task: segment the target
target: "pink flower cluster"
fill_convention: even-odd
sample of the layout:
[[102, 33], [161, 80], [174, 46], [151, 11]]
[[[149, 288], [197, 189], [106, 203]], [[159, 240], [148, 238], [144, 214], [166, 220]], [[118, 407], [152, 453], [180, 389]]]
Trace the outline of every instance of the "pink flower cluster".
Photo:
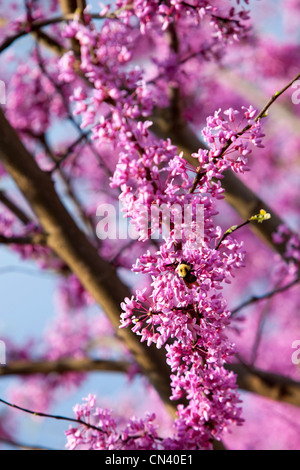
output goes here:
[[213, 28], [213, 33], [218, 39], [223, 40], [229, 38], [237, 39], [244, 35], [246, 28], [245, 24], [249, 19], [249, 15], [247, 11], [243, 9], [238, 11], [233, 7], [229, 8], [223, 5], [221, 1], [193, 0], [188, 2], [181, 0], [167, 0], [163, 1], [153, 0], [137, 0], [130, 5], [127, 0], [118, 0], [117, 5], [120, 10], [119, 17], [128, 22], [132, 16], [136, 16], [139, 20], [141, 33], [144, 34], [158, 25], [164, 32], [173, 23], [185, 18], [191, 18], [196, 25], [201, 21], [207, 18]]
[[227, 110], [221, 116], [221, 109], [217, 110], [214, 115], [207, 118], [207, 126], [203, 129], [202, 134], [205, 141], [209, 147], [209, 151], [200, 149], [198, 153], [193, 155], [199, 160], [200, 167], [205, 170], [206, 177], [221, 177], [221, 175], [226, 169], [230, 168], [237, 173], [243, 173], [249, 170], [248, 165], [248, 155], [252, 152], [248, 145], [251, 144], [256, 147], [262, 147], [262, 140], [264, 136], [260, 120], [255, 120], [257, 112], [252, 106], [242, 109], [243, 113], [241, 118], [236, 120], [240, 112], [231, 108]]
[[[226, 338], [225, 329], [229, 322], [230, 313], [221, 292], [223, 283], [229, 283], [235, 270], [243, 266], [244, 251], [241, 245], [231, 237], [226, 238], [220, 250], [215, 249], [220, 232], [213, 222], [215, 213], [214, 200], [222, 197], [223, 192], [219, 183], [213, 182], [213, 178], [222, 176], [222, 172], [230, 166], [237, 171], [241, 170], [239, 162], [231, 165], [233, 154], [248, 153], [248, 141], [260, 147], [262, 135], [260, 124], [255, 122], [243, 134], [246, 143], [234, 138], [238, 131], [230, 128], [236, 112], [228, 110], [229, 124], [219, 118], [219, 112], [208, 121], [211, 129], [219, 130], [218, 139], [207, 132], [212, 148], [211, 167], [203, 165], [204, 178], [197, 194], [190, 194], [194, 179], [189, 175], [184, 159], [176, 154], [176, 148], [168, 141], [156, 141], [149, 133], [150, 122], [131, 124], [131, 131], [120, 143], [122, 150], [112, 181], [112, 186], [121, 188], [121, 197], [128, 215], [140, 234], [140, 240], [147, 240], [151, 235], [151, 230], [144, 230], [142, 207], [150, 211], [153, 205], [202, 205], [204, 209], [204, 238], [196, 243], [190, 232], [179, 239], [175, 219], [171, 219], [170, 231], [157, 251], [149, 251], [140, 257], [133, 267], [133, 271], [152, 276], [152, 282], [149, 290], [137, 291], [135, 296], [126, 299], [122, 305], [121, 327], [129, 327], [149, 345], [153, 342], [159, 349], [165, 345], [167, 361], [171, 368], [172, 400], [182, 400], [174, 426], [174, 436], [163, 443], [164, 448], [185, 449], [210, 449], [214, 439], [221, 439], [222, 433], [233, 423], [241, 424], [242, 420], [234, 374], [228, 372], [225, 367], [234, 351], [233, 346]], [[230, 160], [225, 151], [221, 155], [220, 146], [230, 140], [234, 142]], [[245, 117], [251, 119], [257, 112], [251, 108], [245, 112]], [[180, 268], [189, 270], [187, 276], [180, 275]], [[79, 439], [74, 446], [86, 442]], [[102, 448], [103, 434], [98, 445]], [[82, 426], [77, 434], [82, 437]], [[186, 225], [182, 219], [182, 229]], [[123, 448], [127, 448], [123, 439]]]
[[[220, 292], [223, 282], [229, 282], [234, 270], [242, 266], [244, 253], [242, 247], [235, 240], [228, 238], [221, 253], [214, 249], [218, 231], [212, 224], [214, 212], [213, 199], [200, 194], [197, 196], [187, 193], [192, 181], [185, 179], [187, 173], [181, 172], [180, 159], [176, 159], [178, 167], [177, 185], [171, 179], [171, 175], [175, 178], [173, 157], [168, 165], [164, 167], [169, 174], [165, 179], [165, 186], [160, 188], [149, 179], [152, 171], [156, 171], [155, 164], [148, 165], [149, 174], [144, 173], [144, 185], [152, 187], [148, 202], [162, 200], [162, 195], [169, 196], [179, 204], [186, 198], [186, 202], [194, 201], [205, 206], [204, 239], [196, 247], [191, 239], [185, 237], [179, 242], [172, 230], [158, 251], [142, 255], [132, 270], [152, 275], [151, 292], [139, 291], [136, 296], [125, 300], [122, 306], [124, 312], [121, 317], [123, 327], [131, 326], [134, 332], [141, 336], [141, 341], [154, 342], [159, 347], [166, 346], [168, 362], [172, 372], [172, 400], [188, 400], [188, 406], [178, 406], [178, 417], [175, 424], [174, 448], [195, 449], [211, 447], [212, 438], [220, 438], [222, 432], [232, 422], [240, 422], [239, 400], [236, 391], [234, 376], [225, 370], [224, 365], [229, 359], [233, 350], [224, 333], [230, 315]], [[193, 272], [193, 282], [189, 282], [180, 276], [178, 269], [182, 264]], [[133, 198], [137, 196], [136, 187], [126, 186], [128, 194]], [[142, 178], [138, 169], [135, 178], [142, 194]], [[221, 196], [222, 191], [217, 184], [213, 195]], [[201, 192], [205, 193], [207, 188], [202, 187]], [[129, 207], [137, 207], [132, 201]]]
[[145, 419], [132, 418], [125, 427], [121, 426], [117, 419], [113, 417], [110, 410], [102, 410], [96, 406], [96, 396], [90, 395], [84, 399], [85, 403], [76, 405], [74, 408], [76, 418], [88, 424], [87, 426], [82, 425], [78, 430], [71, 427], [66, 433], [67, 437], [67, 449], [73, 450], [152, 450], [161, 448], [161, 440], [158, 435], [156, 427], [153, 422], [155, 418], [155, 414], [147, 414]]
[[[171, 372], [172, 399], [181, 401], [172, 437], [160, 442], [161, 448], [176, 449], [210, 449], [214, 439], [221, 439], [222, 433], [233, 423], [241, 424], [241, 412], [234, 376], [224, 368], [235, 350], [224, 334], [230, 315], [221, 292], [223, 283], [229, 283], [235, 270], [243, 266], [244, 251], [241, 244], [231, 237], [227, 237], [220, 250], [216, 250], [216, 242], [220, 235], [220, 229], [214, 224], [215, 201], [223, 197], [220, 181], [223, 171], [230, 167], [237, 172], [245, 171], [249, 142], [260, 147], [262, 136], [260, 122], [253, 121], [257, 112], [252, 108], [244, 109], [241, 121], [235, 122], [237, 111], [229, 109], [222, 118], [219, 111], [209, 118], [203, 133], [211, 151], [200, 151], [196, 155], [204, 175], [196, 194], [192, 191], [193, 181], [185, 160], [170, 140], [159, 140], [151, 134], [152, 122], [144, 119], [152, 113], [155, 105], [165, 105], [165, 99], [151, 93], [151, 84], [145, 83], [141, 66], [129, 66], [138, 32], [131, 25], [131, 18], [137, 17], [142, 35], [150, 28], [157, 32], [168, 29], [174, 19], [184, 23], [188, 16], [196, 23], [208, 16], [216, 31], [217, 40], [230, 37], [236, 39], [245, 28], [242, 20], [248, 19], [244, 10], [237, 17], [234, 9], [224, 12], [218, 2], [213, 6], [208, 2], [153, 2], [136, 1], [131, 4], [121, 1], [117, 2], [119, 22], [104, 22], [100, 33], [90, 26], [87, 17], [85, 24], [76, 19], [65, 28], [65, 37], [77, 39], [81, 50], [80, 69], [91, 85], [90, 91], [80, 86], [73, 91], [74, 114], [82, 117], [81, 128], [91, 128], [95, 144], [109, 143], [117, 151], [118, 159], [111, 183], [112, 188], [119, 188], [125, 213], [138, 231], [140, 241], [148, 241], [157, 227], [145, 224], [154, 209], [166, 206], [170, 212], [170, 224], [158, 249], [145, 252], [135, 263], [133, 271], [150, 276], [152, 280], [150, 287], [140, 291], [122, 303], [121, 327], [129, 327], [147, 343], [166, 348], [166, 356]], [[139, 448], [139, 439], [135, 435], [134, 443], [116, 430], [116, 424], [107, 411], [95, 409], [96, 417], [101, 430], [87, 429], [83, 426], [67, 431], [69, 448], [77, 448], [82, 445], [91, 448]], [[187, 231], [187, 219], [178, 220], [174, 206], [180, 209], [189, 206], [194, 216], [199, 205], [203, 208], [204, 226], [203, 240], [197, 239], [196, 224], [192, 221], [192, 230]], [[60, 62], [60, 80], [69, 84], [75, 77], [76, 56], [70, 51]], [[143, 448], [157, 448], [157, 435], [151, 429]], [[87, 407], [75, 414], [89, 420], [94, 403]], [[137, 430], [142, 436], [150, 421], [141, 421]], [[182, 264], [189, 273], [184, 277], [179, 270]], [[248, 127], [240, 136], [243, 120]], [[221, 151], [226, 144], [229, 150]]]

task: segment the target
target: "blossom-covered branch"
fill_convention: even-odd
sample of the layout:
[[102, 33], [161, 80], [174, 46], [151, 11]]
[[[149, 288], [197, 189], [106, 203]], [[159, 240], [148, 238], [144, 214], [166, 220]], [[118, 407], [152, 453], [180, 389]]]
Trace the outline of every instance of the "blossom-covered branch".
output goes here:
[[[0, 160], [21, 190], [37, 216], [47, 235], [47, 244], [67, 265], [78, 277], [82, 283], [108, 315], [115, 327], [119, 327], [120, 304], [128, 294], [128, 289], [117, 277], [114, 269], [111, 265], [100, 258], [96, 249], [79, 229], [62, 204], [55, 191], [50, 177], [39, 168], [27, 150], [22, 144], [17, 135], [5, 118], [2, 111], [0, 111]], [[122, 337], [138, 362], [150, 380], [160, 391], [162, 398], [171, 409], [175, 407], [169, 403], [170, 390], [168, 377], [164, 370], [164, 365], [160, 354], [153, 350], [145, 355], [145, 345], [140, 346], [133, 335], [125, 330], [118, 336]]]
[[[252, 129], [253, 134], [252, 134], [251, 139], [256, 139], [258, 144], [263, 136], [259, 131], [259, 127], [255, 126], [255, 123], [258, 124], [262, 118], [266, 117], [269, 109], [276, 100], [284, 93], [300, 78], [300, 74], [297, 74], [292, 80], [279, 91], [277, 91], [259, 113], [249, 113], [249, 118], [251, 121], [243, 128], [234, 132], [224, 127], [219, 136], [220, 144], [216, 147], [214, 146], [212, 150], [212, 158], [216, 160], [221, 159], [232, 146], [235, 150], [239, 150], [239, 152], [246, 155], [246, 147], [244, 147], [239, 139], [242, 137]], [[201, 185], [201, 179], [205, 174], [205, 170], [200, 166], [195, 177], [193, 185], [190, 190], [192, 194], [200, 183]], [[209, 145], [215, 142], [214, 137], [210, 134], [204, 135], [204, 139]], [[215, 116], [215, 122], [211, 123], [212, 128], [219, 126], [222, 128], [222, 124], [220, 120], [218, 120], [218, 112]], [[229, 120], [234, 123], [234, 110]], [[210, 127], [210, 123], [207, 126]]]

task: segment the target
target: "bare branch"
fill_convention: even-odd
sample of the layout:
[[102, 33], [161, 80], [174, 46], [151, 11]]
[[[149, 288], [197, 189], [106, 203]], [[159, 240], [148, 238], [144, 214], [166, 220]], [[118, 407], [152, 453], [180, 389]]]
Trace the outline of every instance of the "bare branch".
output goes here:
[[30, 410], [8, 402], [0, 398], [0, 403], [5, 404], [5, 405], [32, 415], [41, 417], [70, 422], [82, 425], [90, 429], [96, 430], [104, 433], [108, 432], [98, 427], [84, 421], [80, 419], [71, 418], [63, 416], [44, 413], [36, 411]]
[[20, 245], [46, 245], [47, 243], [47, 236], [43, 234], [36, 234], [38, 233], [26, 236], [17, 236], [7, 237], [1, 234], [0, 235], [0, 244], [9, 245], [13, 244]]
[[287, 377], [273, 373], [263, 371], [252, 367], [249, 367], [243, 364], [232, 364], [227, 368], [237, 374], [237, 385], [242, 389], [274, 400], [291, 404], [296, 406], [300, 406], [300, 383], [288, 377]]
[[[44, 374], [55, 373], [59, 374], [67, 372], [76, 372], [80, 373], [95, 372], [106, 372], [127, 373], [133, 365], [127, 361], [96, 360], [88, 358], [74, 359], [68, 358], [54, 361], [38, 361], [34, 362], [22, 361], [14, 361], [0, 368], [0, 377], [16, 375], [21, 376], [25, 376], [35, 374]], [[233, 364], [225, 366], [237, 375], [238, 388], [264, 396], [277, 401], [282, 401], [296, 406], [300, 406], [300, 382], [281, 375], [263, 371], [243, 364]]]
[[23, 29], [20, 29], [17, 33], [6, 38], [0, 46], [0, 53], [4, 52], [7, 48], [11, 46], [15, 41], [29, 34], [29, 33], [33, 33], [40, 30], [41, 28], [73, 19], [73, 14], [71, 15], [61, 16], [57, 16], [53, 18], [34, 21], [31, 25], [29, 30], [28, 25], [25, 25]]
[[84, 373], [92, 371], [96, 371], [117, 372], [124, 373], [128, 372], [132, 364], [127, 361], [95, 360], [88, 358], [72, 359], [74, 358], [67, 358], [65, 359], [61, 359], [54, 361], [13, 361], [5, 365], [0, 367], [0, 376], [9, 376], [14, 375], [25, 376], [35, 374], [41, 374], [73, 372]]
[[32, 35], [40, 45], [41, 45], [52, 51], [55, 55], [61, 56], [69, 50], [67, 49], [58, 42], [51, 36], [40, 29], [36, 30], [36, 31], [32, 32]]
[[267, 299], [268, 299], [276, 295], [289, 289], [293, 286], [300, 282], [300, 278], [296, 278], [296, 279], [285, 285], [268, 292], [260, 296], [253, 296], [231, 311], [231, 315], [233, 315], [240, 311], [242, 309], [257, 302]]
[[32, 223], [32, 221], [29, 217], [15, 202], [11, 200], [3, 190], [0, 190], [0, 203], [1, 203], [7, 207], [10, 211], [12, 213], [25, 225]]

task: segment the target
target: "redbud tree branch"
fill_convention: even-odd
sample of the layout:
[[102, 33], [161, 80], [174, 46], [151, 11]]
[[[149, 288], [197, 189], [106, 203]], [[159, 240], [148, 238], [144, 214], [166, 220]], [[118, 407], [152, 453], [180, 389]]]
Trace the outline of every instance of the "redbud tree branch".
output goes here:
[[4, 205], [12, 214], [14, 214], [17, 219], [25, 225], [32, 223], [32, 221], [28, 215], [7, 195], [5, 191], [1, 190], [0, 191], [0, 203]]
[[[0, 53], [4, 52], [7, 49], [17, 40], [29, 34], [39, 33], [42, 28], [53, 25], [66, 22], [67, 21], [71, 21], [75, 18], [73, 17], [76, 9], [67, 13], [56, 16], [52, 18], [48, 18], [34, 21], [28, 25], [27, 23], [16, 33], [10, 36], [4, 40], [0, 46]], [[122, 10], [131, 8], [131, 6], [129, 5], [113, 12], [109, 12], [103, 15], [98, 14], [94, 13], [90, 13], [91, 18], [95, 20], [109, 19], [118, 20], [118, 15]], [[54, 40], [53, 41], [51, 37], [49, 40], [51, 42], [47, 45], [53, 45], [55, 50], [59, 52], [65, 52], [64, 48]], [[42, 35], [42, 38], [46, 44], [48, 40], [47, 36]]]
[[38, 361], [26, 361], [22, 360], [12, 361], [5, 365], [0, 367], [0, 376], [9, 376], [13, 375], [26, 376], [34, 374], [42, 374], [44, 375], [52, 373], [62, 374], [66, 372], [72, 372], [85, 373], [93, 371], [124, 373], [128, 372], [133, 364], [127, 361], [97, 360], [91, 359], [87, 357], [78, 359], [70, 358], [59, 359], [54, 361], [48, 361], [44, 360]]
[[74, 16], [75, 15], [71, 14], [67, 15], [62, 15], [51, 18], [40, 20], [33, 21], [28, 29], [28, 25], [26, 25], [15, 34], [8, 37], [4, 40], [0, 46], [0, 53], [4, 52], [9, 47], [17, 40], [31, 33], [34, 33], [45, 27], [55, 24], [70, 20], [72, 20]]
[[260, 296], [253, 296], [243, 303], [237, 307], [231, 310], [231, 315], [233, 315], [237, 313], [244, 308], [248, 306], [263, 300], [268, 299], [272, 297], [289, 289], [300, 282], [300, 278], [297, 278], [292, 281], [278, 288], [268, 292]]
[[66, 264], [78, 278], [83, 286], [94, 298], [108, 316], [118, 335], [124, 342], [133, 355], [143, 372], [158, 392], [162, 400], [173, 415], [176, 410], [176, 403], [170, 402], [169, 398], [171, 393], [169, 378], [170, 372], [162, 352], [155, 347], [148, 347], [129, 329], [119, 329], [121, 309], [120, 305], [125, 297], [132, 296], [129, 290], [120, 280], [113, 266], [100, 257], [97, 250], [78, 227], [58, 196], [50, 175], [40, 169], [32, 156], [24, 146], [18, 136], [5, 117], [3, 111], [0, 109], [0, 159], [6, 171], [10, 174], [39, 220], [44, 232], [47, 233], [47, 244]]
[[[88, 358], [82, 358], [78, 359], [68, 358], [52, 361], [14, 361], [4, 366], [0, 367], [0, 377], [11, 376], [15, 375], [22, 376], [28, 376], [34, 374], [40, 374], [44, 375], [56, 373], [61, 374], [68, 372], [84, 373], [91, 372], [104, 372], [127, 373], [133, 365], [129, 361], [122, 361], [98, 360]], [[242, 364], [230, 364], [225, 367], [237, 374], [237, 381], [239, 388], [253, 393], [260, 394], [271, 399], [291, 404], [300, 407], [300, 382], [294, 380], [281, 374], [275, 374]]]
[[15, 236], [7, 237], [1, 234], [0, 235], [0, 244], [6, 245], [10, 245], [14, 244], [17, 245], [46, 245], [47, 243], [47, 239], [46, 235], [42, 234], [36, 234], [25, 236]]
[[300, 406], [300, 383], [288, 377], [273, 373], [267, 372], [242, 364], [231, 364], [228, 368], [237, 374], [237, 383], [239, 388], [274, 400], [298, 406]]
[[57, 420], [70, 422], [82, 425], [90, 429], [96, 430], [104, 433], [108, 432], [98, 427], [84, 421], [80, 419], [71, 418], [64, 416], [49, 414], [35, 411], [24, 408], [6, 401], [0, 398], [0, 403], [1, 403], [12, 408], [19, 410], [28, 414], [45, 418], [49, 418]]
[[[77, 418], [70, 418], [66, 416], [50, 414], [36, 411], [22, 407], [4, 400], [0, 398], [0, 403], [1, 403], [7, 406], [34, 416], [45, 418], [73, 423], [83, 426], [88, 429], [90, 429], [108, 435], [109, 431], [103, 428], [101, 428], [81, 419]], [[138, 439], [144, 436], [137, 431], [137, 434], [130, 435], [127, 439]], [[124, 437], [120, 434], [118, 437], [119, 440], [124, 442]], [[155, 436], [155, 440], [158, 441], [163, 440], [159, 436]], [[126, 438], [125, 441], [126, 443]]]
[[[215, 76], [218, 82], [228, 88], [228, 87], [241, 96], [246, 98], [248, 102], [251, 102], [255, 107], [259, 107], [265, 100], [265, 93], [258, 88], [257, 83], [255, 85], [244, 77], [238, 75], [233, 71], [222, 66], [217, 69]], [[299, 118], [286, 103], [281, 103], [278, 101], [272, 105], [272, 115], [277, 123], [282, 123], [290, 129], [294, 133], [299, 134]], [[268, 135], [271, 135], [275, 131], [276, 133], [277, 126], [268, 126]]]

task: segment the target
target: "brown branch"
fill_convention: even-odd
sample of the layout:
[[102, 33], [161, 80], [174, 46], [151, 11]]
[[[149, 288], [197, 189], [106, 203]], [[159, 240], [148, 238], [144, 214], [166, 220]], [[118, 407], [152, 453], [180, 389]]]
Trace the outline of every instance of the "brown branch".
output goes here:
[[41, 28], [73, 19], [73, 14], [71, 15], [61, 16], [57, 16], [53, 18], [34, 21], [30, 26], [30, 30], [27, 24], [17, 33], [8, 37], [4, 40], [0, 46], [0, 53], [4, 52], [7, 48], [11, 46], [15, 41], [29, 34], [29, 33], [33, 33], [40, 30]]
[[[55, 373], [59, 374], [69, 372], [87, 373], [88, 372], [106, 372], [127, 373], [132, 365], [129, 361], [96, 360], [88, 358], [72, 359], [74, 358], [67, 358], [54, 361], [38, 361], [34, 362], [22, 361], [13, 361], [4, 366], [0, 367], [0, 376], [10, 376], [15, 375], [22, 376], [26, 376], [34, 374], [43, 374], [43, 375]], [[277, 401], [282, 401], [296, 406], [300, 406], [300, 382], [285, 376], [264, 371], [242, 364], [226, 365], [227, 369], [237, 374], [237, 381], [239, 388], [254, 393], [264, 396]]]
[[125, 297], [132, 296], [129, 290], [119, 279], [113, 266], [100, 257], [97, 250], [78, 227], [62, 203], [57, 194], [50, 176], [40, 169], [32, 156], [24, 146], [15, 131], [5, 117], [2, 110], [0, 110], [0, 159], [6, 171], [10, 174], [39, 220], [42, 227], [47, 236], [47, 244], [66, 264], [78, 278], [83, 286], [94, 298], [108, 316], [118, 335], [125, 343], [143, 372], [148, 378], [173, 416], [176, 412], [176, 403], [170, 401], [170, 370], [166, 363], [165, 357], [162, 350], [158, 350], [155, 346], [147, 347], [129, 328], [119, 329], [120, 322], [121, 304]]
[[[38, 64], [42, 72], [52, 84], [61, 98], [66, 112], [68, 121], [70, 122], [79, 134], [78, 139], [70, 145], [65, 154], [58, 159], [56, 157], [53, 153], [51, 157], [55, 164], [51, 172], [58, 170], [63, 162], [67, 159], [70, 153], [75, 146], [83, 140], [84, 140], [95, 157], [101, 167], [106, 173], [109, 178], [113, 175], [110, 170], [101, 157], [101, 156], [92, 143], [89, 138], [90, 131], [86, 132], [88, 133], [83, 132], [80, 126], [75, 119], [70, 110], [70, 103], [67, 98], [66, 98], [61, 85], [57, 83], [47, 71], [44, 61], [38, 46], [37, 48]], [[88, 80], [88, 85], [91, 86], [91, 84]]]
[[290, 378], [275, 373], [267, 372], [241, 364], [233, 364], [227, 367], [227, 368], [237, 374], [237, 383], [239, 388], [274, 400], [298, 406], [300, 406], [300, 382], [294, 380]]
[[13, 214], [25, 225], [32, 223], [32, 221], [29, 217], [15, 202], [11, 200], [3, 190], [0, 190], [0, 203], [6, 206], [9, 211]]
[[0, 244], [6, 245], [10, 245], [14, 244], [19, 245], [46, 245], [47, 243], [47, 239], [46, 235], [42, 234], [37, 234], [36, 232], [36, 234], [24, 236], [17, 236], [7, 237], [1, 234], [0, 235]]
[[35, 38], [38, 43], [54, 53], [55, 54], [59, 56], [61, 56], [69, 50], [66, 48], [58, 42], [51, 36], [40, 29], [37, 30], [33, 32], [32, 31], [32, 36]]
[[[52, 25], [66, 22], [74, 20], [74, 13], [68, 13], [70, 14], [61, 15], [46, 19], [33, 21], [30, 25], [27, 24], [15, 34], [8, 37], [0, 44], [0, 54], [10, 47], [15, 41], [23, 37], [37, 32], [41, 29]], [[114, 12], [108, 13], [102, 16], [94, 13], [90, 14], [91, 18], [95, 20], [100, 20], [105, 18], [112, 19], [117, 19], [118, 11]]]
[[[170, 125], [172, 132], [176, 133], [177, 129], [183, 125], [182, 110], [182, 103], [180, 87], [175, 85], [176, 86], [169, 86], [169, 92], [170, 98], [169, 111]], [[170, 49], [177, 55], [179, 54], [179, 50], [180, 46], [179, 40], [176, 29], [176, 24], [171, 23], [167, 30], [167, 34], [169, 37]]]
[[[83, 11], [86, 7], [86, 3], [85, 0], [59, 0], [59, 3], [63, 14], [66, 15], [73, 14], [77, 11], [79, 12], [80, 16], [81, 22], [83, 22]], [[78, 40], [72, 37], [71, 42], [72, 48], [75, 54], [75, 56], [80, 57], [81, 51], [81, 49], [80, 44]]]
[[82, 11], [86, 8], [86, 1], [84, 0], [59, 0], [60, 7], [62, 11], [65, 15], [73, 13], [78, 9]]
[[289, 289], [295, 285], [300, 282], [300, 278], [297, 278], [285, 285], [277, 288], [267, 293], [260, 296], [253, 296], [231, 311], [231, 315], [235, 314], [242, 309], [246, 307], [262, 300], [268, 299], [276, 295]]
[[[59, 165], [56, 170], [64, 186], [65, 186], [66, 194], [72, 202], [81, 220], [87, 231], [90, 235], [94, 237], [95, 241], [99, 246], [99, 241], [96, 236], [95, 228], [92, 219], [87, 214], [82, 204], [74, 190], [72, 186], [71, 182], [67, 177], [63, 169]], [[50, 146], [45, 135], [41, 135], [39, 139], [44, 148], [45, 151], [54, 164], [56, 164], [56, 159], [55, 155]]]
[[91, 424], [84, 421], [80, 419], [72, 418], [67, 417], [59, 415], [54, 415], [46, 413], [30, 410], [8, 402], [0, 398], [0, 403], [1, 403], [7, 406], [31, 415], [37, 416], [45, 418], [49, 418], [57, 420], [70, 422], [82, 425], [90, 429], [96, 430], [100, 432], [107, 433], [107, 431]]
[[128, 372], [132, 364], [127, 361], [96, 360], [88, 358], [81, 358], [77, 359], [69, 358], [52, 361], [13, 361], [5, 365], [0, 367], [0, 376], [9, 376], [14, 375], [25, 376], [35, 374], [46, 374], [55, 373], [59, 374], [67, 372], [73, 372], [84, 373], [94, 371], [118, 372], [123, 373]]

